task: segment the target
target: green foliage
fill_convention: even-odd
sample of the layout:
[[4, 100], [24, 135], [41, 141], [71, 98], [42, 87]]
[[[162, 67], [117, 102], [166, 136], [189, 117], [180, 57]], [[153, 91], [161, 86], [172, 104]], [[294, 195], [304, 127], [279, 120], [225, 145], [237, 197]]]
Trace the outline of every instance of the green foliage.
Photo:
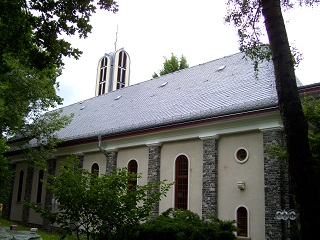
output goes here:
[[0, 22], [0, 133], [2, 134], [7, 131], [21, 128], [32, 114], [32, 112], [43, 111], [62, 103], [62, 99], [56, 95], [56, 89], [58, 86], [55, 79], [60, 75], [63, 64], [62, 60], [64, 56], [78, 58], [82, 52], [78, 49], [74, 48], [62, 37], [63, 34], [70, 35], [78, 34], [80, 38], [85, 37], [91, 30], [90, 17], [95, 11], [97, 3], [100, 8], [117, 12], [117, 3], [112, 0], [100, 0], [95, 4], [90, 0], [85, 1], [79, 0], [56, 1], [48, 0], [28, 0], [24, 1], [16, 0], [5, 1], [1, 1]]
[[286, 160], [288, 159], [288, 155], [286, 150], [281, 147], [281, 146], [277, 144], [278, 145], [271, 145], [267, 147], [268, 153], [271, 157], [274, 157], [272, 158], [278, 157], [282, 160]]
[[[13, 173], [9, 168], [9, 164], [8, 159], [7, 159], [1, 155], [0, 156], [0, 180], [1, 178], [0, 185], [0, 203], [5, 203], [9, 195], [11, 188], [11, 179], [13, 175]], [[6, 142], [5, 144], [5, 139], [0, 137], [0, 150], [1, 152], [5, 152], [7, 149]]]
[[[269, 45], [261, 41], [266, 34], [265, 33], [262, 12], [262, 6], [260, 0], [247, 0], [243, 1], [233, 0], [227, 0], [227, 13], [225, 17], [225, 22], [233, 24], [236, 27], [238, 35], [240, 51], [245, 53], [250, 59], [254, 60], [254, 68], [257, 72], [258, 68], [258, 65], [260, 62], [265, 60], [270, 61], [272, 57], [271, 52]], [[292, 57], [294, 62], [297, 67], [302, 59], [302, 54], [293, 46], [291, 46]], [[286, 9], [294, 8], [294, 1], [281, 1], [282, 7]], [[307, 5], [314, 1], [303, 1], [297, 0], [295, 4], [299, 3], [299, 5], [303, 3]]]
[[102, 9], [117, 12], [119, 7], [116, 2], [112, 0], [99, 0], [95, 1], [91, 0], [69, 0], [63, 1], [41, 0], [28, 0], [24, 1], [16, 0], [2, 1], [1, 6], [2, 10], [0, 14], [1, 41], [0, 56], [5, 52], [16, 53], [18, 58], [23, 55], [27, 58], [31, 65], [39, 69], [49, 66], [56, 65], [59, 67], [63, 65], [62, 56], [71, 56], [78, 58], [81, 54], [80, 50], [72, 47], [61, 35], [65, 34], [69, 36], [78, 34], [80, 38], [85, 38], [91, 30], [90, 19], [91, 15], [95, 12], [97, 5]]
[[[310, 148], [314, 159], [314, 167], [315, 165], [320, 173], [320, 99], [312, 96], [306, 96], [302, 101], [302, 105], [304, 114], [309, 125], [308, 132], [308, 136]], [[270, 155], [274, 157], [277, 156], [284, 160], [288, 160], [288, 155], [286, 150], [282, 148], [278, 145], [273, 145], [268, 147], [268, 151]]]
[[302, 101], [303, 112], [304, 112], [306, 119], [307, 120], [309, 124], [308, 135], [311, 151], [316, 162], [317, 163], [315, 163], [318, 169], [318, 172], [320, 172], [320, 99], [309, 96], [310, 97], [305, 97]]
[[[1, 163], [0, 167], [1, 183], [6, 184], [5, 173], [8, 169], [8, 162], [3, 156], [4, 152], [3, 141], [12, 136], [24, 137], [28, 140], [34, 138], [29, 146], [24, 143], [23, 148], [38, 146], [39, 147], [28, 152], [28, 158], [32, 160], [49, 158], [48, 153], [52, 153], [53, 149], [57, 142], [52, 133], [69, 123], [68, 117], [59, 117], [58, 112], [41, 117], [44, 112], [62, 103], [62, 99], [55, 93], [59, 86], [56, 80], [61, 73], [63, 65], [63, 57], [73, 57], [77, 59], [81, 54], [80, 50], [72, 47], [70, 43], [66, 41], [63, 35], [77, 35], [81, 38], [86, 37], [91, 30], [90, 18], [98, 5], [102, 9], [116, 12], [118, 6], [114, 0], [100, 0], [96, 1], [90, 0], [68, 0], [64, 1], [42, 0], [5, 0], [0, 2], [0, 125], [0, 137], [1, 141], [0, 156]], [[0, 188], [0, 196], [7, 196], [4, 188]], [[44, 147], [38, 145], [45, 143]]]
[[155, 73], [151, 76], [154, 78], [170, 73], [187, 68], [189, 67], [189, 66], [185, 57], [182, 55], [179, 62], [179, 60], [178, 57], [172, 53], [171, 57], [172, 58], [168, 59], [165, 57], [164, 56], [165, 61], [163, 64], [163, 70], [162, 68], [159, 72], [159, 74]]
[[[57, 222], [60, 226], [62, 236], [70, 235], [74, 233], [79, 237], [84, 234], [87, 238], [98, 239], [127, 239], [135, 232], [141, 221], [146, 221], [150, 216], [153, 205], [161, 199], [169, 189], [172, 184], [167, 184], [163, 181], [155, 184], [150, 183], [144, 186], [137, 186], [133, 187], [129, 184], [138, 177], [136, 174], [130, 173], [125, 169], [117, 169], [111, 174], [105, 174], [99, 177], [79, 167], [79, 160], [71, 156], [62, 166], [60, 175], [53, 176], [49, 176], [49, 180], [45, 183], [48, 190], [52, 192], [59, 204], [59, 208], [58, 212], [53, 213], [49, 210], [43, 209], [36, 204], [30, 206], [40, 213], [52, 223]], [[160, 191], [153, 191], [158, 189]]]
[[32, 123], [27, 125], [23, 128], [18, 131], [20, 137], [19, 144], [20, 149], [23, 149], [24, 154], [30, 165], [34, 165], [36, 167], [40, 169], [45, 169], [46, 165], [46, 160], [53, 158], [56, 150], [57, 144], [62, 141], [56, 137], [55, 132], [62, 128], [63, 128], [71, 122], [73, 115], [68, 116], [64, 115], [61, 115], [61, 110], [56, 110], [54, 111], [48, 112], [42, 115], [37, 115], [32, 117]]
[[160, 240], [164, 239], [169, 240], [207, 240], [211, 239], [220, 240], [231, 240], [236, 238], [233, 232], [236, 231], [235, 222], [233, 221], [222, 221], [216, 218], [217, 217], [212, 217], [211, 221], [204, 221], [200, 219], [199, 215], [190, 211], [186, 210], [179, 210], [169, 209], [163, 213], [159, 216], [141, 225], [140, 230], [135, 239], [144, 240]]

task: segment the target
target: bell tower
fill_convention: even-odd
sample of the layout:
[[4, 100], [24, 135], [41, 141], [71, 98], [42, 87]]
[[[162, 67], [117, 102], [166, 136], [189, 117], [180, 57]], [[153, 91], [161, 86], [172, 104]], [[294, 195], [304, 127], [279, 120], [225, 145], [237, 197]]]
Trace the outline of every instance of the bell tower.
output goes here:
[[125, 87], [129, 86], [130, 74], [130, 58], [127, 52], [122, 48], [120, 49], [105, 55], [99, 60], [97, 72], [96, 85], [95, 96], [101, 95]]

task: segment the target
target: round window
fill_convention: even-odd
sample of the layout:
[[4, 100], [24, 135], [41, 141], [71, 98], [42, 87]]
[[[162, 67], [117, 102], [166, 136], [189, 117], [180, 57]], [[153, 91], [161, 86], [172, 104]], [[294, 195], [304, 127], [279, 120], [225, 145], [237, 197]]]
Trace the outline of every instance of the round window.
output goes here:
[[235, 160], [240, 163], [243, 163], [247, 161], [248, 160], [249, 154], [247, 150], [248, 149], [243, 148], [242, 146], [241, 148], [237, 149], [235, 153]]

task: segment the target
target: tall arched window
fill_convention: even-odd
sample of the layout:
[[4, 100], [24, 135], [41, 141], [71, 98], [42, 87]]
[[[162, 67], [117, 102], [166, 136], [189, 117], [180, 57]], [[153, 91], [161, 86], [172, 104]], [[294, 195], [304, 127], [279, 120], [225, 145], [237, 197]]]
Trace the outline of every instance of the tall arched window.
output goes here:
[[[128, 164], [128, 170], [129, 172], [137, 174], [138, 170], [138, 165], [136, 160], [130, 160]], [[137, 179], [129, 181], [129, 185], [134, 186], [138, 185], [137, 184]]]
[[101, 59], [100, 66], [100, 71], [99, 86], [99, 90], [98, 95], [101, 95], [105, 93], [106, 91], [106, 87], [107, 73], [108, 59], [109, 58], [105, 57]]
[[248, 237], [248, 213], [246, 208], [244, 207], [239, 207], [237, 210], [237, 226], [238, 230], [237, 232], [237, 236], [246, 237]]
[[17, 202], [21, 202], [22, 198], [23, 181], [24, 179], [24, 172], [22, 169], [19, 174], [18, 190], [17, 198]]
[[126, 51], [121, 51], [119, 54], [118, 66], [117, 83], [117, 89], [121, 89], [121, 88], [125, 87], [125, 83], [127, 67], [127, 56], [125, 52]]
[[99, 165], [96, 163], [94, 163], [91, 168], [91, 174], [96, 174], [98, 177], [99, 173]]
[[182, 155], [181, 155], [177, 157], [175, 165], [175, 208], [187, 210], [188, 206], [188, 160], [186, 156]]
[[41, 203], [42, 201], [42, 196], [43, 182], [44, 172], [43, 170], [39, 170], [38, 183], [37, 192], [37, 196], [36, 203]]

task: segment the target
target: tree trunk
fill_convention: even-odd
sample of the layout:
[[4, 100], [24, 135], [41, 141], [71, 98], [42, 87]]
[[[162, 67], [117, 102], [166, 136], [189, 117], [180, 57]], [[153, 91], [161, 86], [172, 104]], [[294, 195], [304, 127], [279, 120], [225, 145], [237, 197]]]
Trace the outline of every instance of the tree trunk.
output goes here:
[[296, 83], [293, 60], [289, 46], [289, 44], [281, 9], [280, 0], [261, 0], [262, 10], [265, 20], [265, 24], [271, 48], [275, 72], [276, 82], [280, 112], [284, 127], [287, 143], [287, 147], [290, 179], [295, 199], [300, 208], [298, 214], [300, 215], [301, 235], [301, 239], [314, 239], [319, 234], [320, 224], [320, 180], [319, 175], [316, 171], [309, 145], [308, 138], [308, 125], [303, 113]]

